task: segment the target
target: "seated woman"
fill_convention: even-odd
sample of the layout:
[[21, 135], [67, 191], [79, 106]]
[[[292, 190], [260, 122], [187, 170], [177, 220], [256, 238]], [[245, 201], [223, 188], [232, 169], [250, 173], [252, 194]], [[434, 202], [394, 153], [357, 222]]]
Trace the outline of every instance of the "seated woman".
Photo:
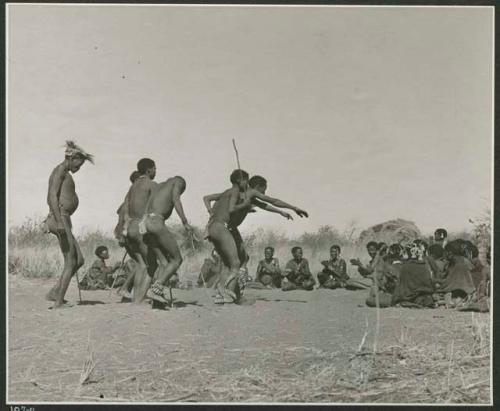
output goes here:
[[281, 270], [279, 264], [279, 260], [273, 257], [274, 253], [274, 248], [269, 246], [264, 249], [264, 259], [260, 261], [257, 268], [255, 280], [260, 283], [267, 287], [272, 288], [281, 288]]
[[420, 241], [414, 241], [406, 250], [408, 258], [400, 267], [399, 277], [394, 290], [392, 301], [393, 306], [398, 304], [402, 306], [419, 308], [430, 307], [435, 307], [435, 303], [433, 295], [435, 291], [435, 287], [432, 278], [432, 271], [426, 255], [427, 252], [425, 243]]
[[473, 265], [466, 257], [462, 241], [455, 240], [448, 243], [445, 248], [445, 256], [449, 263], [446, 270], [446, 276], [441, 283], [437, 291], [445, 294], [445, 304], [449, 307], [461, 306], [476, 289], [472, 275]]
[[287, 291], [299, 289], [311, 291], [314, 287], [315, 281], [310, 271], [308, 261], [307, 259], [303, 258], [303, 251], [301, 247], [293, 247], [292, 250], [293, 259], [288, 262], [285, 268], [284, 275], [286, 277], [282, 282], [282, 290]]
[[109, 268], [106, 264], [106, 260], [109, 259], [109, 249], [105, 246], [98, 246], [95, 251], [95, 254], [98, 258], [92, 265], [87, 273], [80, 283], [80, 288], [86, 290], [93, 290], [110, 288], [114, 281], [115, 286], [121, 285], [122, 283], [118, 284], [114, 279], [113, 273], [119, 269], [122, 263], [118, 262]]
[[321, 262], [324, 268], [317, 276], [321, 288], [336, 289], [334, 288], [345, 287], [349, 278], [346, 269], [346, 261], [340, 258], [341, 248], [337, 245], [332, 245], [330, 249], [330, 259]]

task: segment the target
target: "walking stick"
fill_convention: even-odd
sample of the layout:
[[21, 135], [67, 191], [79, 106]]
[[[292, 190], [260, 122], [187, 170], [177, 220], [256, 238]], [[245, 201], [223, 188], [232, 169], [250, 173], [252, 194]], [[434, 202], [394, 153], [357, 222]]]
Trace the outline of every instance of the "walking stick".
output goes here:
[[174, 304], [173, 300], [172, 287], [170, 283], [169, 287], [170, 299], [170, 304], [171, 308], [174, 308]]
[[76, 272], [75, 271], [75, 276], [77, 281], [77, 285], [79, 294], [80, 306], [82, 303], [82, 297], [81, 292], [80, 285], [78, 277], [78, 273]]

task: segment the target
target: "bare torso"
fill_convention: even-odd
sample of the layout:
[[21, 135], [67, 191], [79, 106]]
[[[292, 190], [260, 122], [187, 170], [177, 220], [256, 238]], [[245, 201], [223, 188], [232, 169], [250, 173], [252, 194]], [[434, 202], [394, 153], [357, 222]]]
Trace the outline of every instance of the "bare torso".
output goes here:
[[171, 216], [174, 206], [173, 189], [176, 182], [180, 183], [182, 179], [177, 176], [168, 179], [164, 182], [157, 185], [157, 188], [152, 198], [147, 211], [149, 213], [154, 213], [162, 216], [166, 220]]
[[146, 206], [150, 195], [152, 191], [157, 184], [147, 177], [139, 177], [134, 183], [131, 187], [129, 191], [128, 200], [128, 211], [130, 218], [135, 218], [140, 219], [144, 214], [146, 210]]
[[[230, 226], [235, 227], [237, 227], [242, 224], [249, 212], [252, 208], [251, 204], [250, 206], [246, 207], [243, 209], [233, 212], [230, 216], [229, 222]], [[238, 197], [237, 204], [239, 204], [243, 202], [247, 193], [242, 193], [240, 192]]]
[[[67, 215], [71, 215], [75, 212], [79, 204], [79, 200], [75, 188], [75, 184], [73, 179], [69, 171], [64, 172], [64, 178], [58, 193], [58, 201], [60, 209], [62, 213]], [[55, 168], [50, 177], [49, 182], [49, 188], [53, 181], [55, 173], [59, 171], [59, 168], [64, 166], [60, 165]]]
[[229, 204], [231, 196], [234, 191], [239, 191], [237, 188], [233, 187], [222, 193], [220, 197], [215, 203], [212, 209], [212, 220], [224, 223], [229, 223], [230, 219]]

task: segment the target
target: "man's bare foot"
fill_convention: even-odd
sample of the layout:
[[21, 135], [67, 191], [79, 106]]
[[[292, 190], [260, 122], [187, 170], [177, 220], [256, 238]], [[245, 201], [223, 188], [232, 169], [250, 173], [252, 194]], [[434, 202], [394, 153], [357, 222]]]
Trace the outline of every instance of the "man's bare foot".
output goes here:
[[126, 290], [119, 289], [117, 292], [117, 295], [122, 296], [124, 298], [132, 300], [132, 293]]
[[160, 303], [166, 304], [168, 303], [168, 299], [167, 301], [162, 295], [155, 293], [151, 288], [147, 291], [146, 296], [149, 298], [155, 301], [162, 302]]
[[54, 304], [54, 306], [48, 308], [51, 309], [56, 309], [69, 308], [74, 307], [74, 304], [70, 303], [65, 300], [66, 301], [62, 304]]
[[[57, 295], [56, 295], [50, 291], [46, 295], [46, 300], [55, 302], [57, 299]], [[68, 301], [64, 299], [64, 303], [68, 303]]]
[[235, 303], [237, 299], [233, 292], [227, 292], [231, 290], [223, 290], [223, 292], [216, 295], [214, 299], [214, 303], [217, 304], [230, 304]]

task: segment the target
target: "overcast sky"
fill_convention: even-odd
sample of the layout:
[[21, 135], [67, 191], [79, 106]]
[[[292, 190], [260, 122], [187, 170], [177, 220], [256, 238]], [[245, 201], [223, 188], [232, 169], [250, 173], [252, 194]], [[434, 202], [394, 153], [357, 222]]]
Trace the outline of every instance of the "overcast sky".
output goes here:
[[310, 219], [288, 222], [279, 216], [262, 212], [248, 216], [243, 228], [276, 227], [294, 235], [329, 224], [342, 230], [353, 218], [362, 227], [399, 217], [414, 221], [425, 232], [440, 226], [455, 230], [471, 227], [467, 219], [481, 213], [491, 202], [493, 8], [212, 7], [82, 6], [8, 5], [8, 182], [9, 224], [16, 224], [47, 213], [46, 195], [50, 171], [63, 159], [64, 141], [70, 137], [96, 156], [96, 166], [86, 165], [74, 176], [81, 204], [74, 216], [75, 231], [97, 228], [110, 233], [116, 223], [116, 211], [129, 187], [128, 177], [142, 156], [156, 160], [158, 182], [176, 174], [186, 177], [187, 189], [182, 199], [190, 222], [203, 226], [208, 219], [201, 196], [230, 188], [229, 175], [236, 165], [231, 139], [236, 138], [244, 170], [268, 178], [268, 193], [310, 211]]

